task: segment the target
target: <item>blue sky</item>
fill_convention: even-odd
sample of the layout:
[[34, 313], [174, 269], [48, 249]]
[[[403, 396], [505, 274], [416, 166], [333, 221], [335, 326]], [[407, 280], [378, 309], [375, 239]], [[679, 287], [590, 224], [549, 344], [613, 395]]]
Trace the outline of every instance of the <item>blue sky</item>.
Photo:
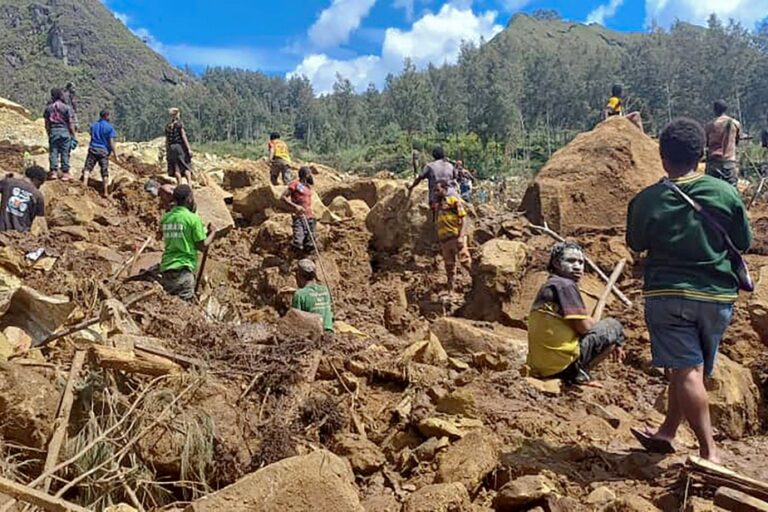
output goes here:
[[206, 0], [104, 0], [106, 4], [131, 30], [174, 64], [200, 70], [210, 66], [227, 66], [258, 70], [277, 75], [301, 74], [310, 78], [319, 93], [329, 92], [337, 73], [349, 78], [361, 91], [371, 82], [381, 86], [386, 74], [400, 70], [405, 57], [411, 58], [418, 67], [455, 61], [462, 41], [477, 41], [490, 38], [503, 29], [514, 14], [554, 8], [566, 19], [585, 23], [594, 22], [622, 31], [643, 31], [652, 21], [667, 27], [677, 19], [702, 24], [712, 12], [724, 19], [733, 18], [752, 28], [758, 21], [768, 17], [768, 0], [293, 0], [263, 1], [227, 0], [219, 4]]

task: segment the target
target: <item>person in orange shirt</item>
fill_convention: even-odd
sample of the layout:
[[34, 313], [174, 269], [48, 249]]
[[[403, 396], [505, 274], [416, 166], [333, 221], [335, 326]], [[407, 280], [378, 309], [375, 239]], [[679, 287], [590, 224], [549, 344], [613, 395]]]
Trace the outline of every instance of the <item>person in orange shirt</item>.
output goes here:
[[280, 138], [280, 133], [274, 132], [270, 135], [268, 146], [269, 152], [269, 160], [271, 164], [270, 175], [271, 181], [273, 185], [278, 185], [278, 179], [281, 177], [284, 185], [289, 185], [292, 180], [292, 174], [290, 166], [291, 160], [287, 144]]

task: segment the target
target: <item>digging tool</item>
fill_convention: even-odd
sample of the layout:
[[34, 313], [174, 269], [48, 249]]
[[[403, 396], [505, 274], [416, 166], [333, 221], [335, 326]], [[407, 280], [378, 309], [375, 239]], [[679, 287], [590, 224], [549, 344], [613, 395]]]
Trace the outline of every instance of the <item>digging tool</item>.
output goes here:
[[626, 259], [622, 259], [616, 266], [612, 273], [606, 286], [595, 308], [593, 315], [593, 319], [597, 322], [601, 320], [607, 301], [617, 281], [623, 271], [626, 264]]
[[210, 249], [210, 245], [204, 249], [200, 267], [196, 280], [194, 293], [197, 294], [203, 275], [207, 261]]
[[333, 295], [328, 277], [325, 271], [323, 266], [320, 252], [314, 236], [312, 230], [311, 230], [306, 216], [302, 215], [302, 219], [309, 235], [317, 256], [318, 260], [318, 264], [323, 275], [323, 280], [325, 281], [325, 285], [328, 287], [331, 305], [334, 304]]
[[[529, 224], [530, 229], [540, 232], [549, 236], [559, 242], [564, 242], [565, 239], [549, 228], [548, 224], [544, 221], [544, 226], [538, 226], [533, 224]], [[609, 282], [609, 278], [590, 258], [585, 255], [585, 260], [587, 264], [603, 281], [607, 283]], [[632, 303], [616, 285], [614, 284], [611, 289], [614, 294], [627, 306], [631, 307]]]

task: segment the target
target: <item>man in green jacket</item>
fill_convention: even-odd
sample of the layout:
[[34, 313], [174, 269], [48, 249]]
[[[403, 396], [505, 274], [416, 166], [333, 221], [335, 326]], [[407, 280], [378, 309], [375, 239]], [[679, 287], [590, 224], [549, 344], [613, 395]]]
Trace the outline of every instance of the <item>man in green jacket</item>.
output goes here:
[[[629, 204], [626, 242], [636, 252], [648, 251], [645, 265], [645, 316], [651, 339], [653, 365], [668, 370], [669, 382], [667, 416], [658, 430], [632, 430], [637, 439], [649, 451], [669, 453], [674, 450], [671, 444], [683, 419], [689, 422], [697, 437], [702, 457], [713, 462], [720, 462], [715, 445], [704, 378], [712, 374], [721, 338], [730, 322], [738, 291], [738, 281], [723, 238], [716, 229], [667, 185], [660, 183], [644, 189]], [[745, 208], [736, 189], [721, 179], [695, 173], [705, 147], [705, 130], [695, 121], [681, 117], [669, 124], [660, 136], [661, 158], [669, 179], [722, 224], [739, 250], [744, 252], [751, 246], [752, 236]]]
[[316, 314], [322, 317], [324, 330], [327, 332], [333, 332], [334, 328], [331, 296], [328, 286], [318, 283], [315, 263], [309, 259], [302, 259], [298, 263], [297, 281], [299, 288], [295, 293], [292, 302], [292, 307], [301, 311]]
[[173, 192], [173, 199], [175, 206], [163, 216], [161, 223], [161, 236], [165, 242], [165, 247], [160, 266], [161, 277], [160, 281], [167, 293], [178, 296], [184, 300], [189, 301], [193, 300], [195, 296], [195, 274], [198, 263], [197, 253], [204, 250], [212, 243], [216, 235], [216, 228], [209, 224], [207, 234], [201, 218], [196, 212], [196, 206], [192, 190], [188, 185], [178, 185]]

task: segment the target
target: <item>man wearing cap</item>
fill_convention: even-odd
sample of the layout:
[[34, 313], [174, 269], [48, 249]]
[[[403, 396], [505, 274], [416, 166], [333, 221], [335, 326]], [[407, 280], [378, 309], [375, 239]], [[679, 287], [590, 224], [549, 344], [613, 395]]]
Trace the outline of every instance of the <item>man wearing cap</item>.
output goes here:
[[162, 217], [160, 235], [164, 241], [165, 247], [160, 266], [160, 282], [168, 294], [179, 296], [182, 300], [191, 301], [195, 295], [195, 274], [197, 267], [197, 252], [205, 250], [213, 241], [216, 235], [216, 228], [209, 224], [207, 234], [201, 218], [196, 212], [196, 207], [191, 187], [187, 185], [178, 185], [173, 192], [174, 207]]
[[320, 284], [317, 280], [316, 267], [314, 262], [309, 259], [301, 259], [298, 264], [298, 268], [296, 277], [299, 288], [295, 293], [292, 302], [292, 307], [301, 311], [316, 314], [321, 316], [323, 320], [323, 327], [326, 332], [333, 332], [333, 317], [330, 291], [326, 285]]

